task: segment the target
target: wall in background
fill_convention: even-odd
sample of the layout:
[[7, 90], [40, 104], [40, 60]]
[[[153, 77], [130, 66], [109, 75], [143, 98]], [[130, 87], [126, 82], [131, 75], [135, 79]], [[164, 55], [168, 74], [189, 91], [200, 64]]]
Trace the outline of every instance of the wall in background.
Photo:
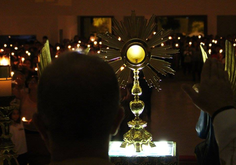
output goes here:
[[137, 15], [149, 18], [153, 14], [160, 16], [175, 15], [179, 16], [184, 15], [207, 15], [207, 30], [208, 34], [216, 35], [218, 31], [217, 28], [217, 16], [223, 16], [236, 15], [235, 5], [236, 7], [236, 1], [228, 0], [197, 0], [199, 1], [191, 0], [158, 0], [160, 1], [152, 0], [135, 0], [123, 1], [111, 0], [104, 2], [104, 0], [61, 0], [19, 0], [17, 1], [1, 0], [0, 6], [0, 10], [2, 14], [0, 17], [1, 22], [0, 27], [0, 34], [3, 35], [7, 34], [16, 35], [26, 35], [32, 34], [37, 36], [40, 41], [42, 36], [47, 35], [52, 43], [59, 42], [59, 30], [63, 30], [63, 38], [69, 38], [77, 33], [78, 20], [76, 24], [76, 16], [114, 16], [117, 20], [122, 20], [124, 16], [129, 16], [132, 10], [135, 10]]

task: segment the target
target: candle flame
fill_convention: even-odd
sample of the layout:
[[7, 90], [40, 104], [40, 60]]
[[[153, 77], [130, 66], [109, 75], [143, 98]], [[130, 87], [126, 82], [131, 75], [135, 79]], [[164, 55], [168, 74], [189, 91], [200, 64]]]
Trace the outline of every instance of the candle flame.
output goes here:
[[15, 72], [11, 71], [11, 77], [13, 77], [14, 73]]
[[120, 67], [120, 71], [124, 70], [125, 68], [126, 67], [122, 66]]
[[10, 65], [10, 61], [9, 58], [8, 58], [4, 56], [1, 58], [0, 56], [0, 65], [1, 65], [5, 66]]
[[22, 120], [23, 122], [27, 122], [28, 120], [27, 121], [25, 117], [22, 117]]

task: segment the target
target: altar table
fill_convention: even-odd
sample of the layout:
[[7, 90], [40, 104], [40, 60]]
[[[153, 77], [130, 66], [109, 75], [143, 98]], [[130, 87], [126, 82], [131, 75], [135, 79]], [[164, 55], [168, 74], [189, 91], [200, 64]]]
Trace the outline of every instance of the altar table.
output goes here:
[[112, 141], [110, 142], [109, 153], [110, 161], [116, 165], [178, 165], [178, 157], [176, 151], [176, 143], [172, 141], [154, 141], [156, 147], [151, 148], [150, 146], [143, 145], [143, 151], [139, 152], [135, 152], [134, 146], [132, 145], [128, 146], [125, 148], [121, 148], [120, 146], [122, 142], [120, 141]]

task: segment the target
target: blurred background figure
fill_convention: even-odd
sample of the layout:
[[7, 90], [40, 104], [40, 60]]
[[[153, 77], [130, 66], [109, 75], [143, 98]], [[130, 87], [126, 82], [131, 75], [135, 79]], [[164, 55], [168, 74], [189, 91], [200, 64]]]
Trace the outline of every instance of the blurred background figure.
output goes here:
[[23, 123], [21, 120], [21, 118], [20, 111], [17, 109], [15, 109], [10, 116], [13, 122], [10, 126], [10, 132], [12, 136], [11, 139], [14, 145], [16, 153], [18, 154], [17, 158], [19, 165], [27, 165], [28, 160], [27, 153], [27, 149], [25, 133]]

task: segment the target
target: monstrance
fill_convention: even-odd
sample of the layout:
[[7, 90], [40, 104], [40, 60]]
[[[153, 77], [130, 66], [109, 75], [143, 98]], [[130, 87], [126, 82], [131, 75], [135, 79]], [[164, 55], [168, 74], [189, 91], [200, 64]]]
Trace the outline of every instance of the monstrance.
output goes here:
[[135, 117], [133, 120], [128, 122], [130, 129], [127, 133], [124, 134], [124, 141], [120, 146], [124, 148], [128, 145], [134, 144], [137, 153], [142, 151], [142, 145], [150, 145], [151, 147], [155, 147], [155, 145], [152, 141], [152, 135], [144, 129], [147, 125], [147, 122], [139, 118], [140, 115], [143, 111], [145, 106], [143, 101], [138, 98], [142, 94], [142, 90], [139, 84], [139, 72], [142, 70], [149, 87], [153, 87], [159, 91], [160, 88], [159, 83], [161, 78], [157, 76], [157, 72], [165, 76], [167, 73], [174, 74], [174, 70], [170, 69], [170, 63], [162, 59], [170, 59], [173, 57], [169, 54], [176, 54], [179, 50], [171, 49], [171, 46], [159, 46], [164, 42], [168, 40], [167, 36], [171, 33], [171, 29], [166, 31], [161, 30], [154, 35], [156, 27], [155, 18], [154, 14], [148, 21], [142, 17], [136, 17], [134, 10], [130, 17], [119, 23], [116, 19], [113, 19], [113, 25], [112, 29], [115, 35], [108, 33], [97, 35], [103, 40], [103, 44], [109, 47], [109, 49], [105, 48], [100, 51], [100, 56], [104, 58], [113, 68], [117, 76], [120, 87], [125, 88], [127, 84], [130, 73], [130, 68], [133, 72], [133, 86], [131, 92], [134, 97], [134, 100], [130, 102], [130, 108]]

